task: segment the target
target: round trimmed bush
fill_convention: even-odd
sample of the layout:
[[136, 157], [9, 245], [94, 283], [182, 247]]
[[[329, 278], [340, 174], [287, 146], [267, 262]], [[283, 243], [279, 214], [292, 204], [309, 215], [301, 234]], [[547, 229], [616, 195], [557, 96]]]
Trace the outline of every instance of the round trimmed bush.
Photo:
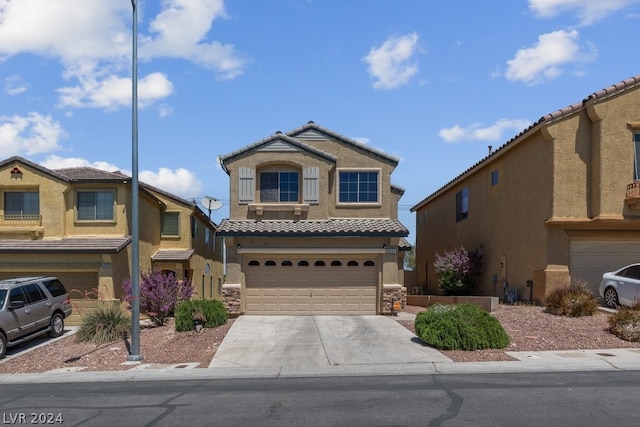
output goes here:
[[454, 305], [446, 305], [436, 304], [417, 314], [415, 322], [416, 335], [426, 344], [439, 350], [474, 350], [490, 348], [500, 349], [506, 347], [510, 341], [509, 336], [497, 319], [475, 305], [466, 304]]
[[587, 283], [583, 281], [576, 281], [567, 286], [560, 286], [553, 289], [545, 298], [545, 312], [552, 314], [573, 317], [590, 316], [596, 313], [598, 305], [598, 301], [589, 288]]
[[194, 330], [194, 313], [202, 313], [206, 320], [204, 326], [206, 328], [216, 327], [226, 323], [228, 319], [228, 314], [222, 302], [218, 300], [184, 300], [178, 304], [175, 313], [175, 327], [176, 331], [185, 331]]

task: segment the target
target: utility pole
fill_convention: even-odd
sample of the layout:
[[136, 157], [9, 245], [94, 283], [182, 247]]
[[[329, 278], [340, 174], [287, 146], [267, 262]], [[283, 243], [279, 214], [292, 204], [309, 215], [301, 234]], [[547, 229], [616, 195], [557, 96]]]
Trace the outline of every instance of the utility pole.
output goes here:
[[131, 210], [132, 252], [131, 268], [132, 292], [131, 304], [132, 308], [131, 329], [132, 340], [128, 361], [140, 361], [144, 358], [140, 353], [140, 286], [139, 257], [139, 207], [138, 156], [138, 111], [137, 88], [138, 73], [137, 66], [137, 7], [136, 0], [131, 0], [133, 12], [132, 71], [132, 176], [131, 191], [132, 195]]

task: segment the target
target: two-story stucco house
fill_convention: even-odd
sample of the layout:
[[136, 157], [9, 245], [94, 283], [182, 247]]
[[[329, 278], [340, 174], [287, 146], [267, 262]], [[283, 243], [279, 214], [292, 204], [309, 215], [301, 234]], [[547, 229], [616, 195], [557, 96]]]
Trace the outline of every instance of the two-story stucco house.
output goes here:
[[517, 298], [540, 300], [555, 286], [577, 280], [586, 281], [596, 293], [602, 274], [640, 259], [640, 75], [591, 94], [582, 101], [542, 117], [534, 124], [412, 208], [416, 214], [418, 283], [432, 293], [437, 291], [437, 278], [432, 267], [436, 254], [463, 245], [467, 250], [478, 249], [484, 256], [484, 272], [477, 285], [482, 294], [504, 297], [504, 286], [517, 290]]
[[230, 313], [315, 315], [320, 314], [377, 314], [389, 312], [395, 299], [401, 301], [403, 293], [403, 252], [409, 246], [404, 238], [409, 232], [397, 219], [398, 202], [404, 191], [391, 183], [391, 175], [399, 159], [310, 122], [288, 133], [279, 132], [253, 144], [220, 157], [220, 163], [230, 178], [230, 219], [221, 221], [218, 234], [225, 237], [226, 257], [226, 279], [222, 290]]
[[[22, 276], [49, 275], [59, 277], [67, 287], [74, 304], [74, 316], [82, 314], [84, 308], [95, 305], [95, 299], [117, 300], [122, 297], [122, 281], [130, 278], [131, 268], [131, 178], [119, 172], [108, 172], [86, 167], [51, 170], [20, 157], [12, 157], [0, 162], [0, 278]], [[220, 298], [223, 275], [221, 239], [216, 239], [216, 226], [196, 204], [146, 184], [140, 182], [139, 211], [140, 236], [139, 255], [140, 272], [145, 273], [157, 268], [175, 274], [178, 279], [189, 278], [193, 283], [197, 298]], [[73, 317], [69, 323], [79, 320]]]

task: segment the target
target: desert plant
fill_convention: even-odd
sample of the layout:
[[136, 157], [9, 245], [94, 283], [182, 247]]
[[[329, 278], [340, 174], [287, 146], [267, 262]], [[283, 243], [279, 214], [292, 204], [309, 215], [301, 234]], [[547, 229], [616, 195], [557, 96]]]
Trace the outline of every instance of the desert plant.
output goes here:
[[184, 300], [177, 305], [175, 313], [175, 327], [176, 331], [188, 331], [194, 329], [194, 322], [196, 314], [201, 314], [205, 321], [204, 327], [209, 328], [225, 324], [228, 319], [228, 314], [222, 302], [218, 300]]
[[459, 293], [463, 291], [468, 291], [474, 288], [475, 281], [481, 273], [483, 264], [483, 256], [476, 250], [468, 251], [463, 247], [449, 251], [445, 251], [443, 256], [436, 252], [436, 258], [434, 264], [435, 271], [438, 277], [438, 283], [440, 288], [451, 293]]
[[[158, 269], [154, 269], [151, 273], [143, 273], [140, 282], [140, 296], [139, 301], [141, 313], [147, 315], [152, 322], [159, 326], [163, 325], [170, 316], [174, 313], [175, 307], [180, 301], [187, 300], [191, 297], [194, 291], [191, 282], [187, 279], [179, 280], [171, 273], [167, 274]], [[127, 279], [123, 282], [124, 298], [130, 305], [132, 297], [132, 284], [130, 279]]]
[[614, 312], [609, 316], [608, 321], [610, 327], [609, 329], [611, 333], [624, 340], [634, 342], [640, 342], [640, 303], [636, 303], [633, 307], [620, 307], [615, 314]]
[[598, 305], [597, 299], [593, 294], [585, 281], [573, 281], [570, 285], [559, 286], [553, 289], [545, 298], [544, 302], [545, 308], [545, 312], [552, 314], [573, 317], [590, 316], [596, 313]]
[[439, 350], [473, 350], [489, 348], [503, 348], [507, 346], [510, 340], [508, 335], [497, 319], [478, 307], [470, 304], [450, 305], [436, 304], [417, 314], [415, 322], [416, 335], [426, 344]]
[[76, 334], [76, 342], [93, 342], [99, 344], [111, 342], [127, 338], [131, 327], [131, 320], [127, 312], [117, 303], [104, 303], [98, 305], [96, 309], [89, 312], [82, 318], [82, 323]]

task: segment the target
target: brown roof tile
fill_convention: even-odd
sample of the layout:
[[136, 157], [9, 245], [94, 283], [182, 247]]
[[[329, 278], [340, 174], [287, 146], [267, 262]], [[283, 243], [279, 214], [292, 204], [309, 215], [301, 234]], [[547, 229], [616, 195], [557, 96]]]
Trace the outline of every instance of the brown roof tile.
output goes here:
[[112, 238], [92, 237], [70, 238], [50, 240], [24, 240], [0, 239], [0, 253], [26, 253], [30, 252], [43, 253], [105, 253], [103, 252], [118, 253], [131, 242], [131, 237], [116, 237]]
[[196, 250], [190, 249], [160, 249], [151, 257], [152, 261], [188, 261]]
[[246, 220], [223, 220], [218, 229], [218, 236], [240, 236], [305, 237], [317, 236], [336, 237], [340, 236], [357, 237], [394, 236], [400, 237], [409, 235], [408, 229], [398, 221], [394, 219], [327, 219], [329, 220], [309, 221], [279, 220], [266, 220], [262, 221]]

